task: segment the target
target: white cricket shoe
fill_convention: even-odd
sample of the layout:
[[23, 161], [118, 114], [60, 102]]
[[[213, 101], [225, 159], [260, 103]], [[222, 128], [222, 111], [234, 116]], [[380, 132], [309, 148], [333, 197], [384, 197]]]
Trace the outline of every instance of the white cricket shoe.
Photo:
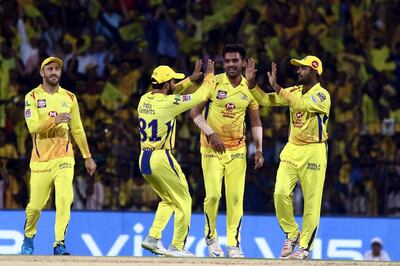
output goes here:
[[228, 257], [231, 258], [244, 258], [244, 255], [242, 251], [239, 247], [233, 246], [228, 246], [227, 249], [228, 253]]
[[162, 255], [166, 255], [164, 254], [168, 252], [167, 251], [163, 245], [161, 241], [161, 239], [157, 239], [152, 237], [148, 235], [141, 244], [141, 247], [155, 254]]
[[165, 256], [170, 257], [195, 257], [197, 256], [184, 248], [181, 250], [180, 250], [175, 247], [171, 245], [170, 245], [165, 255]]
[[221, 247], [218, 242], [218, 240], [217, 238], [213, 238], [209, 239], [210, 238], [205, 238], [205, 241], [208, 247], [209, 255], [209, 257], [224, 257], [224, 253]]
[[291, 238], [286, 238], [283, 246], [281, 251], [280, 258], [283, 259], [288, 259], [290, 255], [292, 255], [293, 254], [296, 247], [299, 243], [300, 239], [300, 232], [298, 232], [298, 233], [295, 237]]
[[293, 255], [289, 256], [289, 259], [298, 260], [304, 260], [309, 259], [310, 255], [310, 252], [304, 248], [299, 248]]

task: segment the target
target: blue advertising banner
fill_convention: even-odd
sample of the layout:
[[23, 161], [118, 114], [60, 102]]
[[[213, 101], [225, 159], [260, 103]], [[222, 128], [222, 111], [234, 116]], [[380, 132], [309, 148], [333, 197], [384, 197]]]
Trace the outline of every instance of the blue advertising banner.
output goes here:
[[[147, 234], [155, 213], [135, 212], [72, 212], [66, 240], [67, 249], [74, 255], [101, 256], [150, 256], [151, 254], [141, 248], [140, 243]], [[370, 240], [377, 235], [382, 238], [384, 247], [393, 260], [400, 260], [400, 218], [366, 218], [322, 217], [319, 229], [311, 257], [315, 259], [336, 259], [361, 260], [363, 255], [370, 247]], [[261, 258], [277, 258], [284, 240], [284, 236], [274, 216], [258, 216], [246, 215], [243, 220], [241, 245], [246, 257]], [[25, 215], [23, 211], [0, 211], [0, 254], [18, 254], [23, 240], [23, 230]], [[34, 239], [35, 247], [34, 255], [51, 255], [54, 238], [54, 225], [55, 213], [51, 211], [43, 211], [38, 226], [38, 232]], [[187, 241], [187, 248], [198, 256], [207, 256], [208, 252], [204, 240], [204, 218], [202, 214], [193, 214], [190, 231]], [[217, 223], [220, 244], [224, 247], [226, 243], [225, 230], [226, 226], [225, 215], [220, 215]], [[167, 248], [171, 240], [173, 229], [173, 222], [172, 218], [164, 232], [162, 240]]]

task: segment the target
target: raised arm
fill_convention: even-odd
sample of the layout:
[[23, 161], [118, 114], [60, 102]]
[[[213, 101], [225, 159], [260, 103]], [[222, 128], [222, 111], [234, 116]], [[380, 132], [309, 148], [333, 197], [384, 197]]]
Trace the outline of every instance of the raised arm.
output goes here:
[[274, 62], [271, 65], [271, 72], [268, 72], [268, 78], [270, 83], [272, 87], [276, 92], [278, 96], [290, 106], [295, 111], [305, 111], [317, 113], [323, 113], [328, 114], [329, 112], [331, 102], [329, 93], [326, 91], [320, 91], [314, 95], [312, 95], [309, 97], [299, 97], [289, 91], [291, 90], [283, 89], [278, 83], [277, 85], [276, 76], [277, 68]]
[[197, 60], [195, 64], [195, 68], [192, 74], [191, 75], [175, 85], [174, 95], [175, 94], [181, 94], [185, 92], [186, 93], [193, 93], [193, 91], [191, 91], [187, 90], [195, 84], [192, 83], [198, 80], [199, 80], [202, 75], [201, 69], [202, 65], [202, 60]]
[[271, 106], [286, 106], [288, 105], [286, 101], [282, 100], [276, 93], [265, 93], [256, 83], [256, 74], [257, 70], [255, 67], [255, 63], [254, 59], [250, 57], [247, 61], [246, 64], [246, 72], [245, 70], [246, 79], [248, 82], [248, 86], [250, 90], [251, 93], [258, 103], [259, 105], [264, 106], [270, 107]]
[[213, 90], [215, 85], [214, 76], [214, 62], [211, 60], [209, 60], [207, 66], [206, 74], [203, 82], [201, 86], [197, 90], [197, 91], [191, 94], [183, 95], [169, 95], [168, 97], [170, 101], [171, 105], [170, 111], [176, 116], [183, 112], [188, 110], [199, 104], [208, 100]]

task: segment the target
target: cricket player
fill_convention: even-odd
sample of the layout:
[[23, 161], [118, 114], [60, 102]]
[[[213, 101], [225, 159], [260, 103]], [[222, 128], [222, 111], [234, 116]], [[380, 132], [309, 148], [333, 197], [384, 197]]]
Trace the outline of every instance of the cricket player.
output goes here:
[[[251, 91], [255, 99], [263, 106], [290, 106], [290, 127], [289, 140], [280, 155], [280, 163], [277, 175], [274, 194], [274, 203], [278, 222], [286, 235], [286, 239], [281, 252], [281, 258], [308, 259], [315, 239], [319, 223], [323, 189], [327, 164], [327, 127], [331, 102], [329, 93], [319, 84], [319, 78], [323, 71], [321, 60], [315, 56], [308, 56], [301, 60], [291, 59], [290, 63], [298, 67], [298, 86], [284, 89], [277, 84], [276, 77], [277, 68], [275, 63], [272, 63], [272, 70], [268, 74], [269, 82], [276, 93], [264, 93], [259, 87], [255, 86], [255, 74], [254, 74], [251, 82], [254, 87]], [[301, 234], [294, 217], [292, 201], [292, 192], [299, 179], [304, 197], [303, 225]], [[249, 65], [249, 72], [255, 72], [254, 61], [250, 58]], [[295, 253], [296, 245], [300, 247]]]
[[243, 202], [246, 168], [246, 151], [245, 134], [246, 130], [244, 122], [246, 110], [249, 116], [253, 140], [256, 146], [255, 163], [256, 170], [263, 165], [262, 140], [262, 128], [259, 113], [259, 105], [250, 93], [247, 80], [242, 75], [242, 71], [245, 66], [245, 50], [237, 44], [226, 44], [223, 52], [225, 73], [220, 74], [215, 77], [216, 84], [210, 99], [205, 103], [192, 109], [190, 114], [194, 122], [201, 130], [200, 140], [201, 144], [202, 165], [206, 194], [204, 202], [205, 224], [205, 240], [208, 247], [210, 257], [221, 257], [225, 255], [218, 242], [216, 225], [222, 182], [223, 180], [225, 185], [227, 224], [227, 245], [228, 257], [237, 258], [244, 257], [240, 244], [240, 232], [243, 214]]
[[70, 217], [70, 209], [73, 199], [74, 152], [71, 141], [70, 134], [72, 135], [85, 159], [85, 165], [89, 174], [93, 175], [96, 169], [96, 164], [92, 158], [80, 116], [78, 102], [75, 95], [59, 85], [63, 61], [56, 57], [50, 57], [41, 62], [40, 73], [43, 79], [43, 83], [25, 95], [25, 119], [32, 138], [33, 145], [30, 163], [31, 174], [30, 181], [30, 199], [26, 209], [25, 233], [21, 253], [27, 255], [31, 255], [34, 249], [33, 240], [36, 233], [36, 228], [41, 212], [48, 200], [53, 186], [55, 187], [56, 213], [55, 228], [54, 255], [69, 255], [64, 244], [66, 232]]
[[[156, 68], [152, 74], [152, 91], [147, 93], [142, 96], [138, 105], [141, 152], [139, 160], [140, 169], [143, 176], [162, 200], [159, 204], [151, 227], [148, 235], [142, 243], [142, 247], [156, 254], [177, 257], [189, 257], [196, 256], [184, 248], [190, 224], [192, 202], [185, 176], [172, 154], [175, 143], [176, 121], [176, 116], [208, 99], [214, 85], [214, 62], [208, 60], [205, 78], [202, 85], [192, 94], [183, 95], [171, 94], [175, 89], [182, 91], [181, 85], [175, 86], [175, 79], [184, 79], [184, 74], [174, 72], [170, 67], [163, 65]], [[174, 212], [175, 217], [173, 240], [167, 251], [163, 246], [161, 239], [163, 230]], [[201, 69], [201, 61], [197, 61], [195, 69]], [[190, 83], [187, 78], [181, 83]]]

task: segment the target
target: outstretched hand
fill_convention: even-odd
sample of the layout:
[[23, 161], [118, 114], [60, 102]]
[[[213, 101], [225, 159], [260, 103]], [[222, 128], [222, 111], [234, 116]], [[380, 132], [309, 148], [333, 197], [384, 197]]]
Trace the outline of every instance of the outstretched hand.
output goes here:
[[273, 62], [271, 64], [271, 72], [267, 72], [268, 78], [270, 85], [274, 88], [277, 84], [276, 76], [277, 68], [276, 64], [277, 63]]
[[253, 58], [251, 56], [248, 60], [247, 58], [245, 73], [245, 76], [249, 84], [249, 89], [253, 89], [256, 84], [256, 74], [257, 70], [255, 67], [255, 62]]
[[210, 59], [208, 59], [207, 65], [206, 74], [210, 74], [210, 73], [214, 74], [214, 61]]
[[203, 73], [201, 71], [202, 64], [202, 60], [197, 60], [195, 64], [195, 67], [193, 72], [189, 77], [189, 78], [192, 82], [195, 81], [199, 80]]

